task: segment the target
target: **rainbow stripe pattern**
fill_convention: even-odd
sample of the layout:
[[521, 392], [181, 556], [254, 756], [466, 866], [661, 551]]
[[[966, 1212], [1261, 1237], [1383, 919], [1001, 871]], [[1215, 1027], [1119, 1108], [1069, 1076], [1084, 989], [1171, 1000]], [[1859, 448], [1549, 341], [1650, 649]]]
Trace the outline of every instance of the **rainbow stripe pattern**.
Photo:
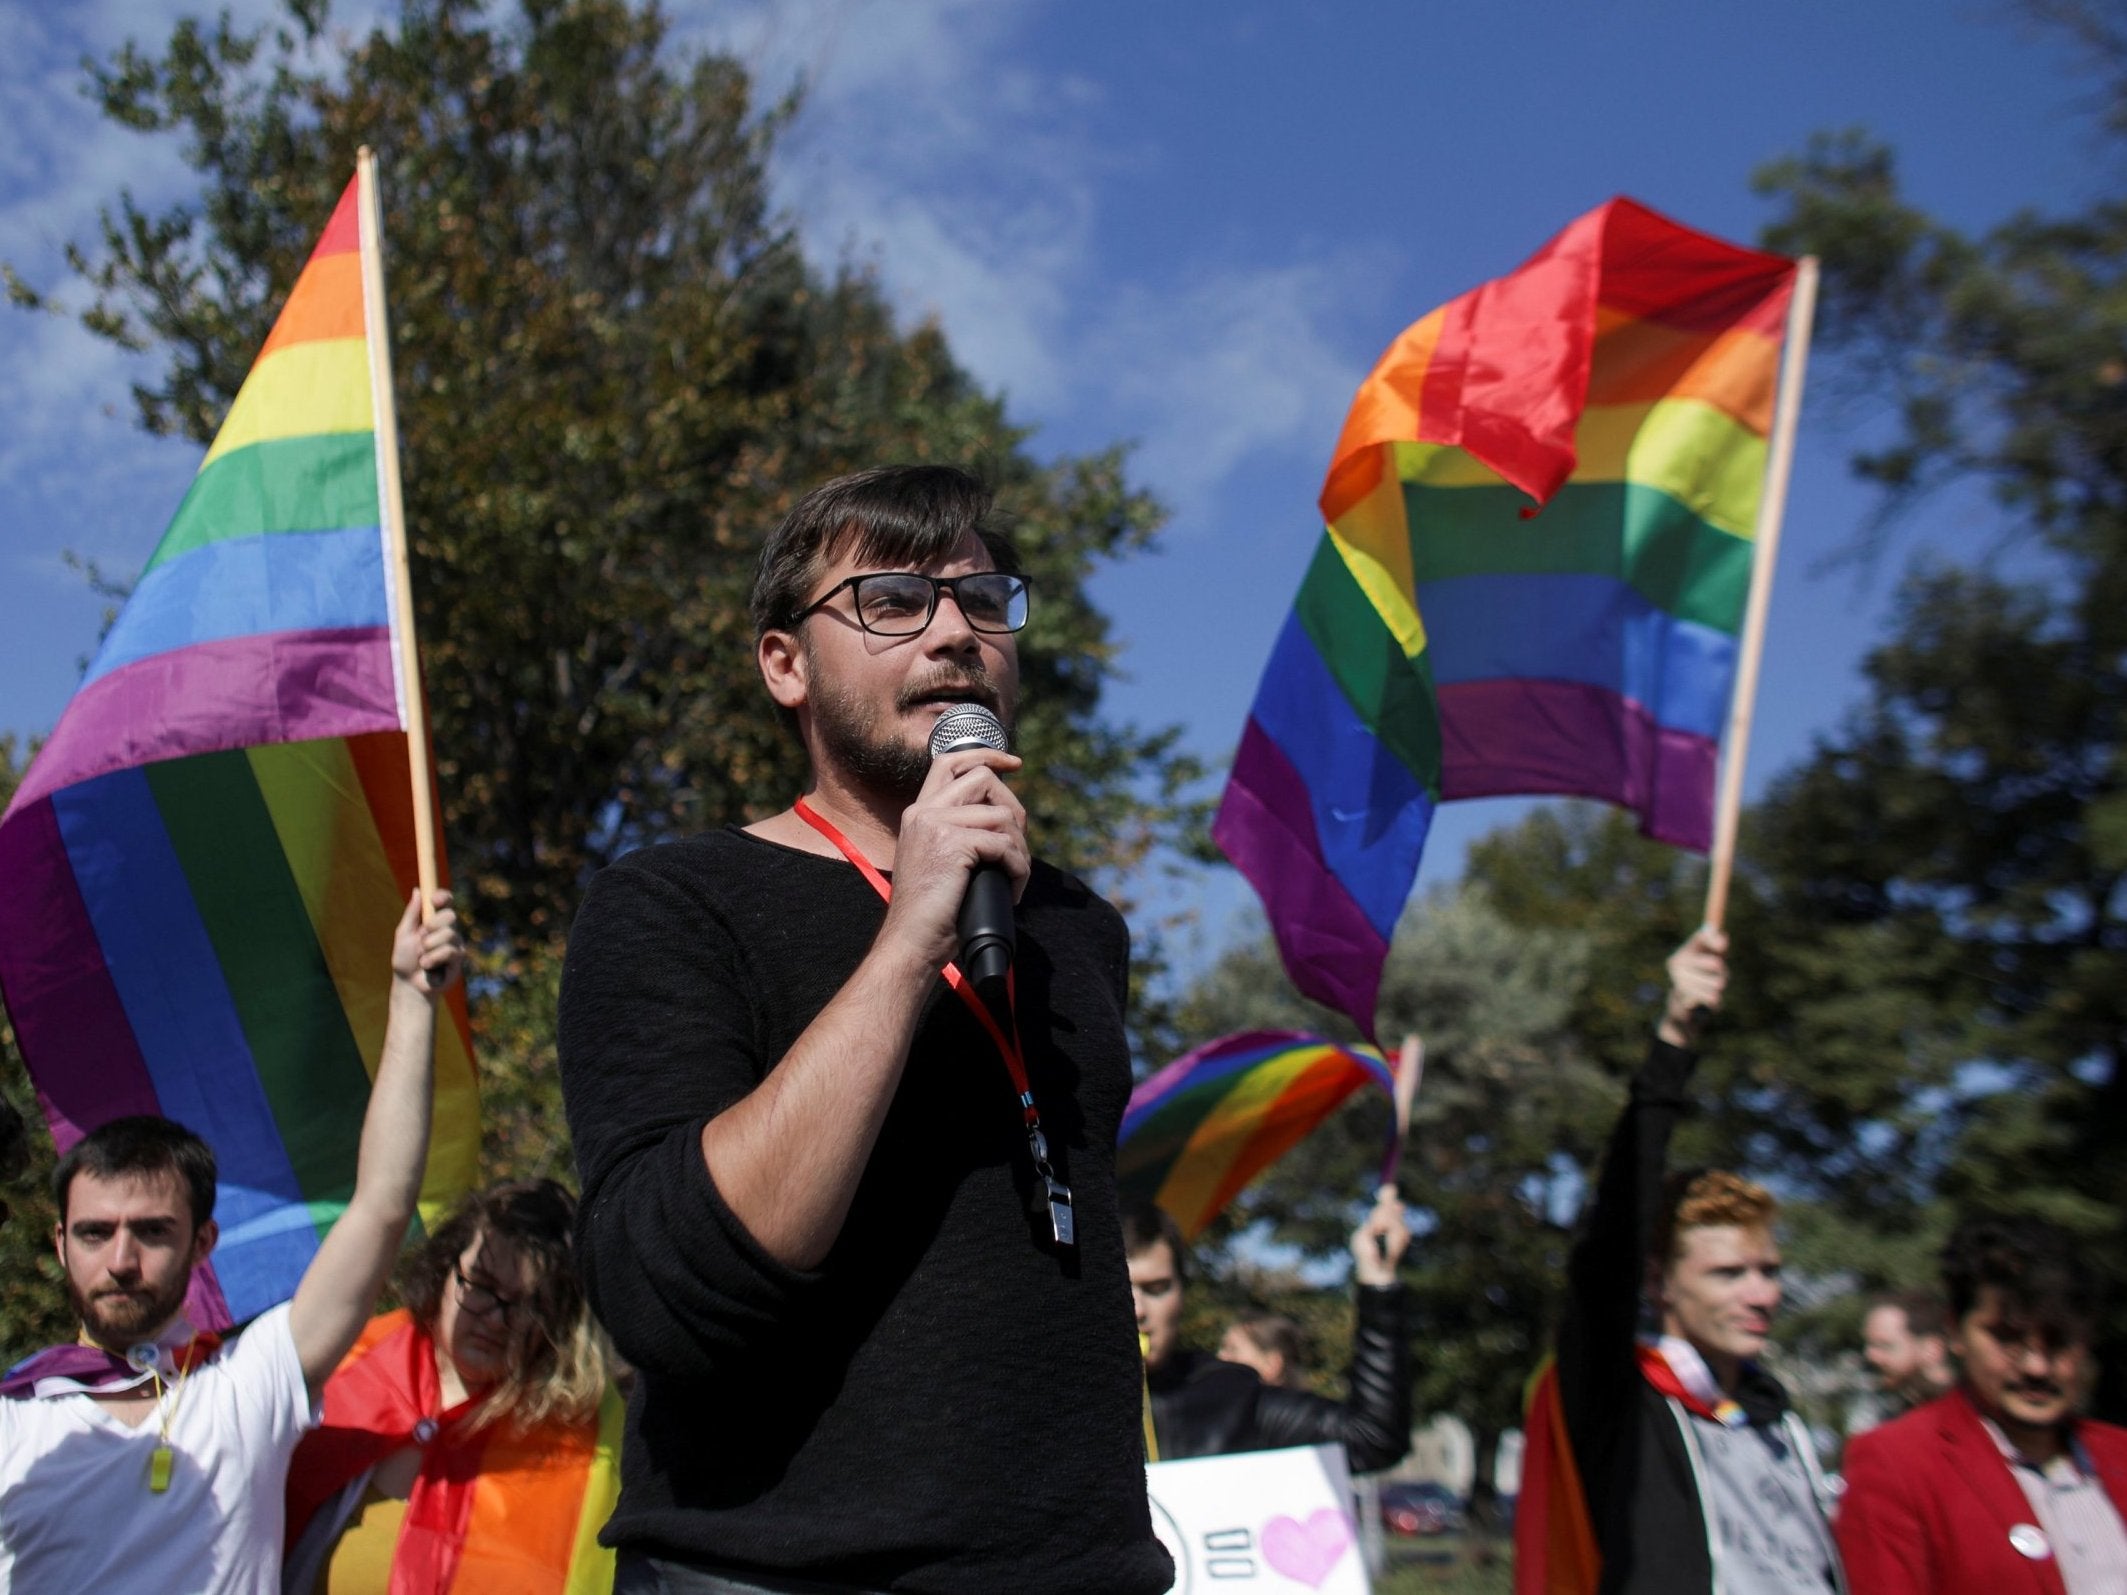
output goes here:
[[[391, 1587], [453, 1595], [603, 1595], [613, 1587], [616, 1554], [596, 1540], [617, 1503], [624, 1403], [609, 1384], [594, 1415], [577, 1424], [554, 1420], [526, 1429], [502, 1423], [477, 1430], [455, 1420], [441, 1396], [433, 1342], [402, 1309], [373, 1320], [325, 1387], [321, 1423], [302, 1438], [286, 1479], [290, 1577], [321, 1569], [341, 1528], [333, 1508], [340, 1493], [390, 1455], [418, 1445], [423, 1463], [411, 1483], [392, 1558]], [[415, 1438], [441, 1414], [440, 1430], [425, 1441]], [[320, 1572], [306, 1588], [325, 1589], [330, 1580]], [[331, 1535], [312, 1543], [313, 1524]]]
[[1221, 1037], [1182, 1056], [1136, 1086], [1119, 1131], [1117, 1177], [1123, 1201], [1153, 1201], [1173, 1217], [1186, 1238], [1194, 1238], [1258, 1174], [1310, 1133], [1355, 1090], [1370, 1083], [1393, 1094], [1392, 1069], [1378, 1049], [1290, 1031], [1248, 1031]]
[[1349, 1014], [1371, 1036], [1382, 963], [1438, 802], [1504, 794], [1592, 795], [1635, 810], [1650, 837], [1703, 850], [1711, 840], [1714, 773], [1746, 602], [1793, 261], [1722, 243], [1620, 197], [1570, 224], [1516, 272], [1459, 296], [1402, 332], [1358, 389], [1319, 499], [1326, 529], [1263, 675], [1213, 831], [1222, 848], [1257, 888], [1298, 989]]
[[[191, 1315], [203, 1328], [243, 1321], [288, 1295], [352, 1191], [358, 1133], [385, 1026], [392, 929], [416, 882], [404, 701], [420, 685], [399, 679], [382, 519], [368, 340], [356, 186], [350, 183], [174, 517], [73, 698], [0, 821], [0, 987], [58, 1148], [119, 1115], [162, 1112], [205, 1135], [220, 1162], [220, 1246], [194, 1281]], [[438, 1034], [436, 1122], [422, 1204], [426, 1214], [455, 1198], [476, 1173], [479, 1128], [469, 1029], [460, 989]]]

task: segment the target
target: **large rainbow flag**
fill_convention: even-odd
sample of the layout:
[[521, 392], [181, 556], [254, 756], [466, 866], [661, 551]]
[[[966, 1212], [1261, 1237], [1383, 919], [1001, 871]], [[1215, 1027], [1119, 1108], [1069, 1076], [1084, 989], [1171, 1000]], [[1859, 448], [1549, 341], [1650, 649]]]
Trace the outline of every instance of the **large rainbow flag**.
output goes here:
[[1755, 530], [1794, 261], [1727, 245], [1620, 197], [1570, 224], [1517, 271], [1457, 297], [1401, 333], [1358, 389], [1318, 502], [1327, 527], [1264, 674], [1213, 831], [1262, 897], [1288, 969], [1301, 991], [1345, 1011], [1370, 1035], [1382, 963], [1438, 802], [1511, 793], [1598, 796], [1637, 811], [1646, 835], [1702, 850], [1711, 840], [1714, 770], [1751, 578]]
[[1356, 1090], [1370, 1083], [1393, 1095], [1393, 1072], [1379, 1050], [1298, 1032], [1248, 1031], [1221, 1037], [1188, 1052], [1140, 1083], [1133, 1092], [1118, 1135], [1117, 1180], [1124, 1201], [1153, 1201], [1172, 1216], [1186, 1239], [1193, 1239], [1260, 1172], [1304, 1138]]
[[[376, 433], [370, 337], [384, 317], [365, 297], [357, 184], [350, 183], [174, 517], [71, 701], [0, 821], [0, 989], [59, 1150], [115, 1116], [162, 1112], [206, 1136], [220, 1163], [220, 1247], [195, 1280], [191, 1314], [205, 1328], [243, 1321], [288, 1296], [352, 1190], [358, 1135], [387, 1015], [391, 932], [416, 882], [405, 706], [421, 687], [401, 674], [380, 505], [383, 458]], [[462, 986], [439, 1029], [435, 1124], [422, 1211], [451, 1202], [476, 1175], [479, 1115]]]

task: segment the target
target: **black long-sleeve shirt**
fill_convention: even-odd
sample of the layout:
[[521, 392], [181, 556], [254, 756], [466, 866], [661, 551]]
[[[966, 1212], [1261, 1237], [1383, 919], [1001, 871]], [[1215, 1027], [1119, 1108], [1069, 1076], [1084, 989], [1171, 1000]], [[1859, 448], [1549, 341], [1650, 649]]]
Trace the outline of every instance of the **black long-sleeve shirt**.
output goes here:
[[[1579, 1240], [1568, 1263], [1568, 1304], [1558, 1340], [1557, 1367], [1560, 1400], [1602, 1561], [1600, 1595], [1691, 1595], [1715, 1588], [1704, 1503], [1682, 1432], [1663, 1398], [1639, 1372], [1637, 1342], [1648, 1261], [1663, 1200], [1669, 1143], [1690, 1102], [1687, 1090], [1697, 1055], [1657, 1040], [1631, 1084], [1628, 1103], [1612, 1134]], [[1776, 1426], [1787, 1405], [1785, 1392], [1768, 1373], [1748, 1364], [1735, 1395], [1754, 1425]]]
[[994, 1046], [942, 980], [936, 984], [843, 1231], [819, 1269], [791, 1270], [763, 1251], [719, 1196], [699, 1148], [702, 1125], [755, 1089], [852, 974], [883, 922], [883, 903], [849, 864], [728, 830], [629, 855], [596, 878], [571, 936], [560, 1005], [561, 1075], [582, 1183], [579, 1242], [586, 1289], [618, 1348], [639, 1371], [623, 1447], [621, 1496], [606, 1542], [700, 1565], [897, 1591], [1160, 1592], [1173, 1574], [1151, 1528], [1142, 1467], [1140, 1371], [1113, 1176], [1113, 1145], [1131, 1084], [1123, 1026], [1129, 937], [1115, 910], [1075, 879], [1038, 863], [1018, 909], [1017, 1008], [1029, 1073], [1059, 1174], [1075, 1189], [1076, 1249], [1047, 1245], [1014, 1091]]

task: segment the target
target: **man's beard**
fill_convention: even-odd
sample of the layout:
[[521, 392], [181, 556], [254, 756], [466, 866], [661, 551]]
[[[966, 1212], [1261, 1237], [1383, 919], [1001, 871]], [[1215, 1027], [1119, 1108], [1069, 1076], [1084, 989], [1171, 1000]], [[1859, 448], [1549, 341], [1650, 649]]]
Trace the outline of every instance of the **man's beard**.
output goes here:
[[[927, 745], [919, 746], [880, 728], [878, 713], [835, 685], [823, 683], [812, 695], [810, 706], [823, 753], [842, 779], [906, 808], [919, 794], [933, 762]], [[926, 702], [951, 700], [982, 704], [1003, 717], [1003, 707], [993, 679], [979, 665], [948, 670], [907, 686], [897, 693], [894, 707], [897, 717]]]
[[67, 1289], [72, 1307], [92, 1340], [110, 1349], [123, 1350], [141, 1342], [177, 1315], [184, 1303], [190, 1280], [189, 1271], [164, 1291], [117, 1292], [106, 1290], [86, 1295], [68, 1278]]

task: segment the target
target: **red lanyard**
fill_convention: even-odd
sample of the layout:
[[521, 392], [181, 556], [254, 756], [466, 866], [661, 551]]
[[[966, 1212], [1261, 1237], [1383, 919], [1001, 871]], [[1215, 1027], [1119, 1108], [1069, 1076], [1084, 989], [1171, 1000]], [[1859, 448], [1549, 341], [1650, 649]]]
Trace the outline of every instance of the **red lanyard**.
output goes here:
[[[1016, 989], [1011, 972], [1007, 974], [1007, 998], [1012, 1014], [1012, 1031], [1009, 1035], [955, 962], [947, 961], [940, 974], [989, 1035], [1003, 1059], [1016, 1091], [1036, 1171], [1046, 1187], [1053, 1236], [1059, 1245], [1072, 1245], [1075, 1241], [1071, 1192], [1053, 1171], [1025, 1063], [1016, 1023]], [[884, 901], [891, 902], [892, 884], [843, 833], [799, 796], [793, 807], [798, 817], [832, 843], [851, 862]]]

